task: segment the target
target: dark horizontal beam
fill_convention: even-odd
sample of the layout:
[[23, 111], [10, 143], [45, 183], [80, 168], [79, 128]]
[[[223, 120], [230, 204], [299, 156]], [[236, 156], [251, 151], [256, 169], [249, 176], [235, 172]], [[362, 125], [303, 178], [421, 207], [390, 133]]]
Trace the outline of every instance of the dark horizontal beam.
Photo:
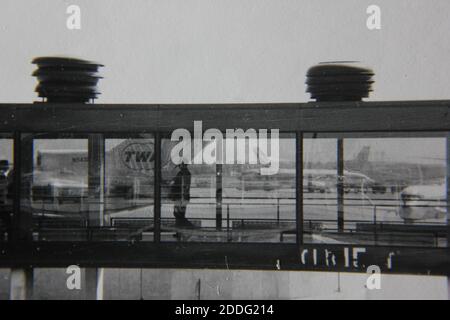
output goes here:
[[[426, 248], [340, 245], [332, 244], [307, 244], [298, 246], [294, 244], [216, 243], [181, 243], [121, 242], [31, 242], [15, 246], [0, 242], [0, 267], [28, 266], [37, 267], [66, 267], [73, 264], [83, 267], [160, 268], [194, 268], [266, 270], [299, 270], [353, 272], [365, 272], [370, 265], [377, 265], [383, 273], [396, 273], [446, 275], [450, 274], [450, 251], [446, 248]], [[354, 261], [355, 253], [358, 259]]]
[[338, 102], [270, 104], [208, 104], [160, 105], [144, 104], [140, 105], [114, 104], [49, 104], [45, 103], [25, 104], [0, 104], [0, 132], [20, 131], [25, 132], [72, 132], [97, 133], [171, 131], [178, 128], [192, 130], [194, 120], [203, 120], [203, 129], [216, 128], [222, 130], [235, 128], [276, 129], [283, 131], [324, 132], [379, 132], [388, 131], [392, 132], [411, 131], [443, 131], [450, 130], [450, 100], [442, 101], [403, 101], [381, 102]]

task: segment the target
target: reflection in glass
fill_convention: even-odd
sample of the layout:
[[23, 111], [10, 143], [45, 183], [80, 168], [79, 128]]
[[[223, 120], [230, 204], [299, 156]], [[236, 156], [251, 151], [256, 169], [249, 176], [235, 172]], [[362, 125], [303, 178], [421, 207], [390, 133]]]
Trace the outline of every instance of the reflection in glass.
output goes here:
[[[183, 155], [181, 163], [174, 163], [171, 155], [180, 141], [162, 140], [162, 241], [234, 242], [296, 242], [295, 201], [295, 135], [284, 135], [280, 137], [259, 137], [255, 135], [252, 140], [248, 137], [230, 138], [225, 136], [221, 141], [217, 140], [216, 149], [210, 147], [214, 141], [200, 141], [200, 152], [204, 152], [202, 161], [195, 163], [198, 155], [194, 146], [194, 139], [189, 143], [188, 156]], [[213, 150], [222, 150], [222, 154], [214, 151], [210, 154], [215, 160], [209, 163], [206, 159], [207, 152]]]
[[346, 139], [345, 144], [346, 156], [359, 150], [360, 158], [356, 161], [345, 161], [345, 166], [352, 170], [361, 172], [370, 178], [366, 188], [362, 189], [360, 196], [354, 196], [349, 192], [346, 196], [346, 210], [348, 218], [363, 221], [355, 224], [356, 231], [364, 232], [377, 231], [377, 244], [387, 244], [396, 243], [408, 245], [429, 246], [446, 246], [446, 193], [445, 189], [446, 169], [445, 138], [423, 138], [394, 138]]
[[304, 242], [321, 242], [323, 237], [315, 231], [337, 230], [337, 182], [338, 184], [336, 149], [337, 139], [303, 139], [303, 205], [304, 227]]
[[[445, 138], [347, 138], [343, 140], [343, 179], [337, 176], [337, 138], [326, 143], [324, 139], [304, 139], [304, 157], [305, 161], [304, 182], [305, 205], [304, 210], [305, 220], [317, 220], [320, 228], [307, 234], [305, 238], [306, 242], [345, 243], [362, 243], [382, 245], [441, 246], [446, 246], [446, 200], [445, 187], [446, 169]], [[333, 192], [340, 180], [343, 187], [343, 201], [344, 229], [340, 230], [328, 224], [327, 219], [337, 221], [337, 209], [329, 206], [327, 197], [317, 196], [321, 192], [337, 200], [337, 195]], [[308, 172], [313, 166], [315, 170], [332, 170], [332, 183], [324, 184], [321, 190], [313, 185], [322, 183], [323, 179], [312, 175], [308, 182]], [[308, 198], [312, 191], [316, 196], [316, 212], [312, 212]], [[336, 164], [334, 168], [327, 159], [334, 159]]]
[[216, 229], [216, 164], [194, 164], [191, 160], [195, 156], [194, 149], [194, 139], [191, 140], [190, 147], [192, 157], [185, 154], [181, 151], [179, 152], [180, 159], [179, 163], [173, 161], [174, 159], [172, 152], [180, 142], [173, 141], [169, 138], [164, 138], [161, 143], [161, 241], [221, 241], [221, 232]]
[[[229, 238], [234, 241], [247, 242], [296, 242], [296, 216], [295, 203], [296, 171], [295, 134], [281, 134], [278, 140], [279, 148], [279, 154], [278, 159], [272, 156], [270, 164], [263, 164], [262, 158], [267, 158], [271, 145], [272, 140], [268, 139], [268, 149], [261, 148], [247, 144], [247, 156], [251, 151], [260, 161], [254, 164], [231, 164], [223, 166], [223, 216], [230, 231]], [[273, 174], [265, 174], [260, 168], [271, 167], [276, 169]]]
[[154, 149], [154, 140], [151, 136], [125, 137], [105, 139], [100, 135], [91, 135], [87, 138], [66, 137], [56, 138], [45, 138], [39, 136], [23, 138], [25, 147], [27, 141], [31, 141], [31, 148], [24, 148], [24, 160], [27, 152], [32, 155], [31, 163], [28, 167], [25, 160], [23, 179], [21, 207], [26, 211], [30, 209], [33, 219], [33, 240], [41, 241], [153, 241]]
[[[57, 241], [87, 240], [87, 233], [85, 229], [89, 224], [88, 177], [88, 139], [43, 139], [39, 138], [33, 139], [30, 135], [23, 138], [24, 144], [23, 157], [30, 160], [24, 160], [21, 207], [26, 211], [31, 210], [34, 230], [33, 235], [34, 240], [46, 241], [50, 240]], [[28, 157], [31, 152], [32, 157]]]
[[153, 207], [154, 187], [154, 166], [155, 162], [154, 143], [154, 138], [150, 135], [142, 135], [138, 137], [118, 138], [105, 139], [105, 202], [104, 207], [105, 225], [113, 227], [117, 235], [121, 234], [123, 239], [143, 241], [153, 241], [154, 233]]

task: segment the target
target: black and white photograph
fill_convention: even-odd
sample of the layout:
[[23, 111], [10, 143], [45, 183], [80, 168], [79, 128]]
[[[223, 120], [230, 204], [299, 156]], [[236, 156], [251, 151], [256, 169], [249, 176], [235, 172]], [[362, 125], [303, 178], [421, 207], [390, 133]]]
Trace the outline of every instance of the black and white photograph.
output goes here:
[[174, 319], [245, 315], [255, 318], [280, 315], [280, 300], [450, 300], [450, 36], [450, 2], [443, 0], [340, 0], [130, 0], [53, 0], [33, 1], [1, 0], [0, 5], [0, 300], [174, 300], [167, 312]]

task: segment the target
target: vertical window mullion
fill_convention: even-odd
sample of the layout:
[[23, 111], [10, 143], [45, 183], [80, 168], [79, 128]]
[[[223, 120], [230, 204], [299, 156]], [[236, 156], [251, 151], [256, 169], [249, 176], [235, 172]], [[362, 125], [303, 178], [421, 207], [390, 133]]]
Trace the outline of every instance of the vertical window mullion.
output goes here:
[[303, 218], [303, 132], [297, 132], [296, 135], [296, 188], [296, 224], [297, 228], [296, 239], [297, 244], [302, 245], [303, 243], [303, 225], [304, 227]]
[[159, 244], [161, 237], [160, 230], [161, 230], [160, 226], [161, 222], [161, 136], [160, 132], [154, 132], [154, 150], [155, 154], [154, 159], [155, 159], [154, 172], [154, 242]]

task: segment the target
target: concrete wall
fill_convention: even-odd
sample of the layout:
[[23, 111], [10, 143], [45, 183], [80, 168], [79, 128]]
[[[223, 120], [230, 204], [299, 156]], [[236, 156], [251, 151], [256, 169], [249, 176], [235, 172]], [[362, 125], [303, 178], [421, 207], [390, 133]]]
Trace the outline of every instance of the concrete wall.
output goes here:
[[[381, 290], [369, 290], [365, 288], [367, 278], [365, 274], [313, 272], [251, 271], [156, 269], [142, 270], [142, 283], [140, 269], [106, 269], [104, 277], [104, 299], [167, 299], [300, 299], [447, 299], [447, 277], [392, 275], [381, 275]], [[67, 275], [64, 269], [35, 269], [34, 299], [85, 299], [86, 293], [84, 286], [84, 270], [82, 270], [82, 285], [81, 290], [68, 290], [66, 286]], [[0, 299], [9, 299], [9, 270], [0, 268]]]

